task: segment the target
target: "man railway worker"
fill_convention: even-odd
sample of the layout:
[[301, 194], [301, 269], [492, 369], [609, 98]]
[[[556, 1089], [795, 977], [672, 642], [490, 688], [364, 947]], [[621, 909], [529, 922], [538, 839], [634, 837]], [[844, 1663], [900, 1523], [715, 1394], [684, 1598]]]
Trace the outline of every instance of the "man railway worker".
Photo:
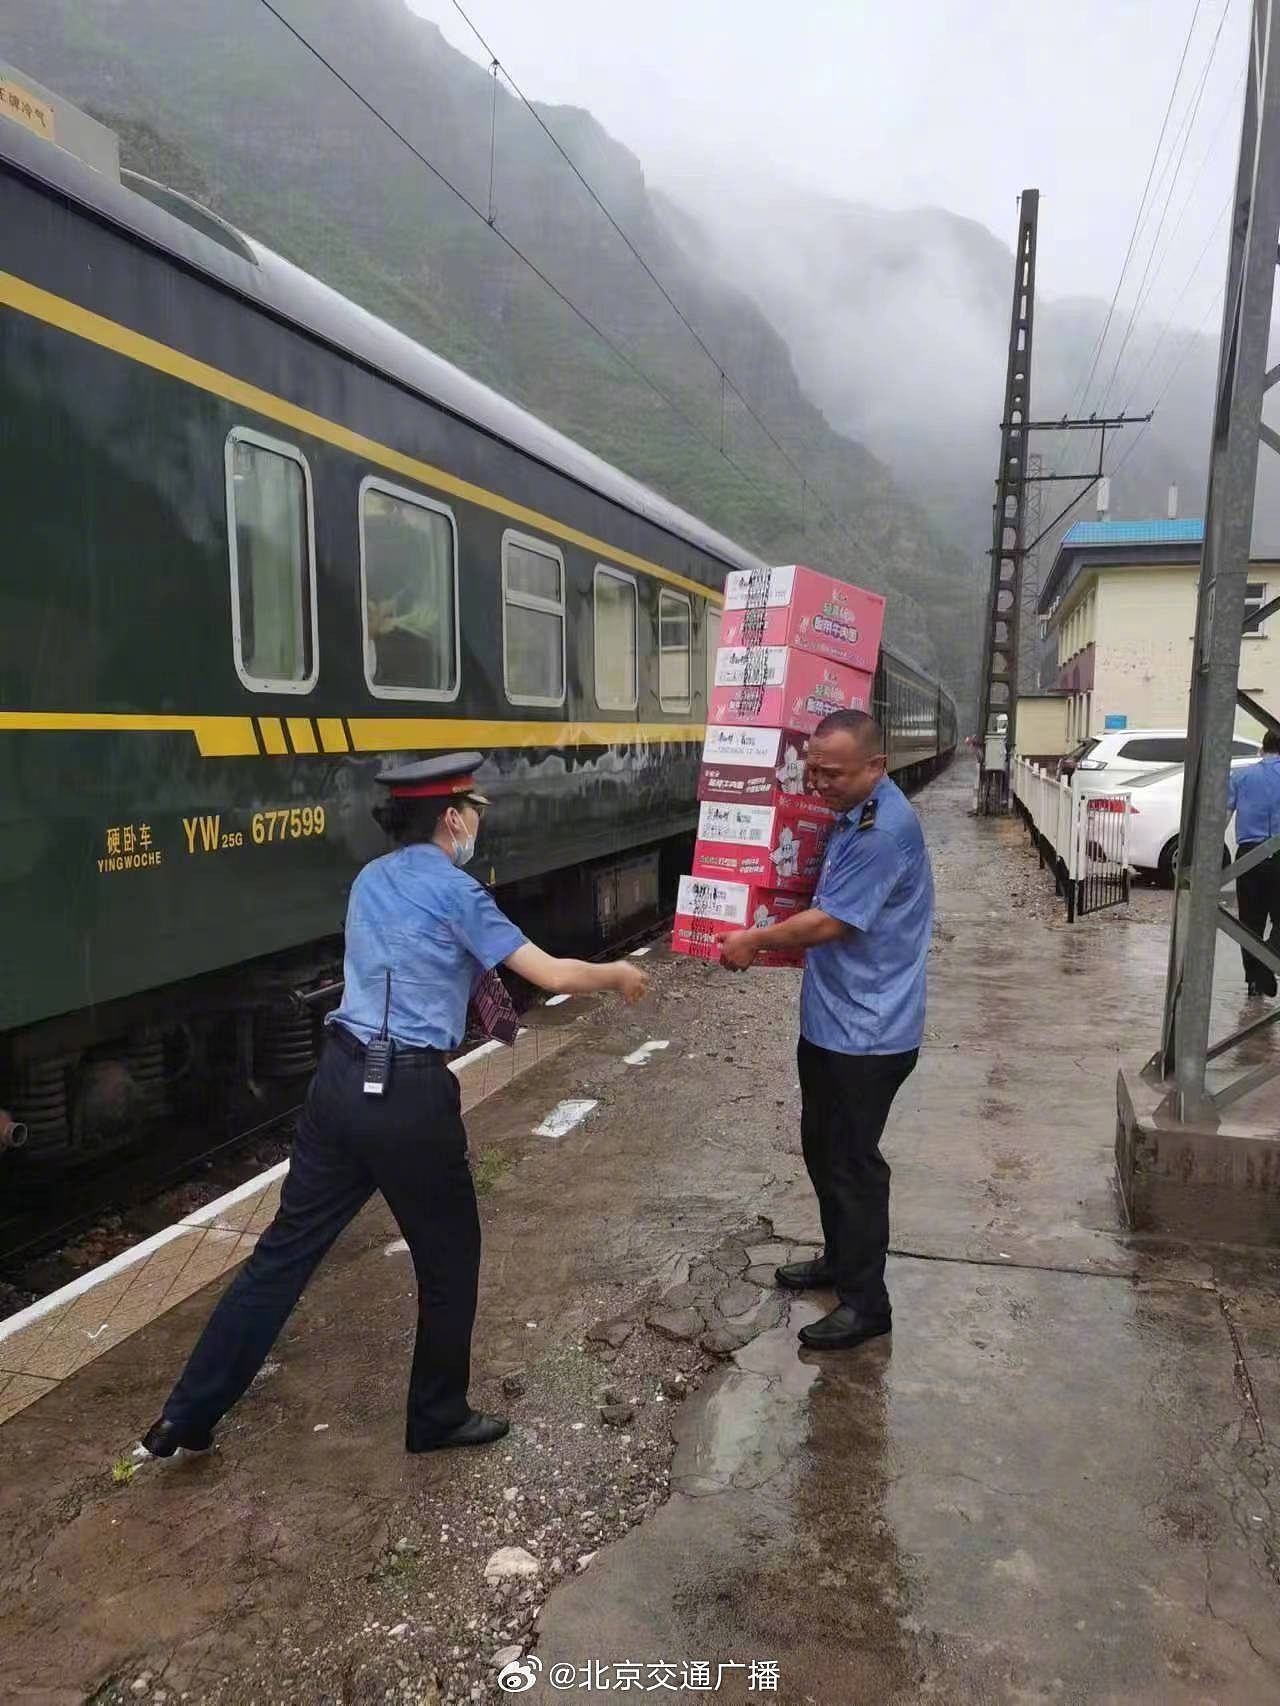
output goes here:
[[[465, 873], [487, 802], [472, 778], [482, 756], [472, 751], [401, 767], [378, 776], [392, 795], [374, 814], [398, 846], [362, 869], [352, 884], [346, 922], [344, 989], [301, 1115], [277, 1214], [210, 1318], [177, 1384], [141, 1444], [155, 1458], [210, 1448], [214, 1426], [249, 1386], [319, 1261], [376, 1188], [382, 1192], [408, 1244], [418, 1282], [418, 1327], [408, 1391], [406, 1449], [411, 1452], [494, 1442], [508, 1432], [507, 1420], [471, 1409], [467, 1396], [480, 1255], [480, 1228], [456, 1077], [445, 1058], [463, 1039], [469, 1000], [480, 981], [501, 963], [543, 990], [565, 993], [613, 990], [632, 1003], [644, 995], [648, 979], [630, 960], [599, 965], [552, 957], [525, 939], [479, 883]], [[378, 1065], [378, 1037], [390, 1038], [390, 1068]]]
[[812, 788], [838, 813], [810, 909], [778, 924], [732, 933], [722, 943], [722, 963], [745, 971], [763, 948], [805, 949], [798, 1052], [804, 1159], [819, 1202], [824, 1252], [815, 1260], [784, 1265], [777, 1270], [778, 1283], [791, 1289], [833, 1288], [839, 1302], [825, 1317], [799, 1331], [802, 1343], [819, 1349], [849, 1348], [891, 1330], [891, 1307], [884, 1280], [888, 1244], [890, 1170], [878, 1147], [894, 1096], [915, 1066], [923, 1034], [926, 970], [933, 911], [933, 876], [916, 812], [887, 774], [882, 731], [869, 715], [848, 709], [826, 717], [808, 744], [807, 763]]
[[[1237, 857], [1280, 832], [1280, 734], [1270, 729], [1263, 736], [1261, 760], [1256, 764], [1231, 771], [1229, 779], [1229, 807], [1236, 815]], [[1240, 921], [1259, 938], [1266, 937], [1269, 920], [1273, 938], [1280, 936], [1280, 853], [1276, 853], [1236, 879], [1237, 904]], [[1277, 995], [1277, 979], [1271, 970], [1242, 946], [1243, 967], [1249, 996], [1273, 997]]]

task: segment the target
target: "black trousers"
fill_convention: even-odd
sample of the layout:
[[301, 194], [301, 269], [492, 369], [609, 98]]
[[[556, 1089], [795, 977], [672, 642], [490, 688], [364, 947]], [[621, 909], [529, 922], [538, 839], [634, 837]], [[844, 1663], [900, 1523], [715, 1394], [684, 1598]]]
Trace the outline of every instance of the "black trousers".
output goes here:
[[[1267, 938], [1269, 925], [1272, 935], [1280, 935], [1280, 854], [1276, 854], [1236, 879], [1237, 908], [1240, 921], [1257, 936]], [[1272, 971], [1242, 947], [1242, 960], [1247, 983], [1269, 996], [1277, 994], [1277, 980]], [[1248, 842], [1239, 844], [1238, 855], [1246, 854], [1258, 842]]]
[[874, 1318], [891, 1313], [884, 1277], [889, 1238], [890, 1167], [881, 1154], [880, 1141], [894, 1097], [917, 1063], [918, 1050], [888, 1055], [848, 1055], [825, 1049], [802, 1038], [797, 1052], [802, 1100], [802, 1145], [805, 1162], [818, 1199], [827, 1261], [835, 1274], [835, 1289], [841, 1301]]
[[406, 1443], [412, 1448], [439, 1437], [465, 1420], [480, 1256], [480, 1226], [461, 1113], [459, 1081], [438, 1055], [399, 1055], [384, 1097], [364, 1095], [362, 1050], [328, 1038], [301, 1116], [277, 1215], [215, 1309], [164, 1409], [164, 1416], [181, 1427], [211, 1428], [249, 1387], [319, 1261], [376, 1188], [381, 1190], [408, 1244], [418, 1283], [418, 1327], [408, 1395]]

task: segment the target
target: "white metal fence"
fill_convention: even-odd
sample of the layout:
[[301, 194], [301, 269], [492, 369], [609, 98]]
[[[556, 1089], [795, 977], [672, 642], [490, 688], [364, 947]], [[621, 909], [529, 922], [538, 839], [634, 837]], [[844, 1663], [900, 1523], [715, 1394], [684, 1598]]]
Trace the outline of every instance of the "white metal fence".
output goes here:
[[1039, 766], [1015, 757], [1011, 775], [1011, 796], [1036, 845], [1042, 864], [1050, 866], [1072, 922], [1074, 918], [1129, 899], [1128, 824], [1130, 801], [1128, 790], [1078, 789]]

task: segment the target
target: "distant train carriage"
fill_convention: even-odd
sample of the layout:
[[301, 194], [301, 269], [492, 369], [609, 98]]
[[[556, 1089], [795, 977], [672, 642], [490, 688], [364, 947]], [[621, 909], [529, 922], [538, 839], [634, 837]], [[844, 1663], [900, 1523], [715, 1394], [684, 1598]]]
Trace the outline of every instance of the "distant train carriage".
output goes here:
[[[759, 560], [185, 199], [126, 172], [116, 178], [0, 120], [0, 228], [12, 235], [0, 281], [0, 430], [5, 448], [0, 589], [0, 1098], [35, 1157], [99, 1152], [214, 1082], [251, 1096], [312, 1066], [318, 1018], [304, 998], [340, 976], [340, 930], [350, 878], [383, 845], [370, 816], [374, 775], [388, 754], [477, 746], [491, 755], [483, 779], [496, 801], [479, 873], [532, 928], [585, 916], [603, 936], [655, 909], [696, 825], [695, 781], [725, 573]], [[922, 779], [955, 745], [954, 707], [935, 682], [886, 651], [875, 686], [895, 774]]]

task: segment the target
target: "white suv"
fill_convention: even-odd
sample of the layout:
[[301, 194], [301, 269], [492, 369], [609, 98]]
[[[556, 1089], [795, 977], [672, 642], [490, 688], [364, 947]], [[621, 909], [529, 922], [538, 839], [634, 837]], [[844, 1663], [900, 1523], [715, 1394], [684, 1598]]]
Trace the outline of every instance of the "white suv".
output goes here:
[[[1188, 737], [1185, 729], [1136, 729], [1106, 730], [1102, 735], [1084, 741], [1058, 762], [1058, 776], [1072, 778], [1076, 786], [1101, 788], [1120, 787], [1130, 779], [1186, 762]], [[1231, 748], [1232, 760], [1256, 758], [1261, 754], [1260, 742], [1235, 736]]]

